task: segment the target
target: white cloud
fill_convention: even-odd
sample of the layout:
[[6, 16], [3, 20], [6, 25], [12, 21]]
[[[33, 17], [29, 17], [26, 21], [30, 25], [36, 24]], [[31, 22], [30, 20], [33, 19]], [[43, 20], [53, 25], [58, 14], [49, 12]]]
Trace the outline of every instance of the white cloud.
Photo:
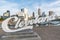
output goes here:
[[60, 1], [55, 1], [57, 2], [50, 3], [50, 7], [53, 6], [60, 6]]
[[18, 5], [19, 4], [10, 2], [3, 0], [1, 0], [0, 3], [0, 15], [3, 15], [4, 12], [8, 10], [12, 11], [11, 12], [11, 14], [16, 14], [16, 13], [19, 9], [18, 10]]
[[47, 4], [49, 3], [43, 3], [41, 6], [42, 10], [46, 12], [47, 15], [48, 12], [47, 11], [51, 10], [55, 12], [55, 14], [60, 15], [60, 1], [59, 0], [54, 2]]
[[[31, 4], [34, 6], [32, 7], [33, 9], [32, 11], [32, 9], [28, 7], [26, 8], [29, 8], [31, 12], [31, 14], [34, 9], [35, 12], [37, 12], [37, 8], [41, 7], [40, 8], [43, 10], [41, 11], [45, 11], [47, 15], [47, 11], [52, 10], [55, 12], [56, 12], [57, 15], [60, 15], [60, 0], [58, 0], [54, 2], [47, 4], [49, 3], [43, 3], [40, 5], [39, 3]], [[10, 10], [11, 12], [11, 14], [16, 14], [16, 13], [19, 9], [18, 10], [19, 4], [10, 2], [5, 0], [0, 0], [0, 15], [4, 15], [3, 14], [6, 10]]]

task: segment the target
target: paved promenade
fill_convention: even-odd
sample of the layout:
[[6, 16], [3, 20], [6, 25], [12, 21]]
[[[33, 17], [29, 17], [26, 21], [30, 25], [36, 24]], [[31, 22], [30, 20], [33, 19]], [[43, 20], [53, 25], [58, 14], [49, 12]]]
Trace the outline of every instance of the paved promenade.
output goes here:
[[49, 27], [42, 26], [32, 29], [39, 34], [41, 38], [41, 40], [60, 40], [60, 26], [56, 27], [51, 26]]
[[[33, 31], [37, 33], [38, 33], [41, 38], [41, 40], [60, 40], [60, 26], [55, 27], [53, 26], [48, 27], [44, 26], [39, 26], [41, 27], [37, 27], [33, 28]], [[0, 37], [4, 35], [5, 33], [1, 28], [0, 31]]]

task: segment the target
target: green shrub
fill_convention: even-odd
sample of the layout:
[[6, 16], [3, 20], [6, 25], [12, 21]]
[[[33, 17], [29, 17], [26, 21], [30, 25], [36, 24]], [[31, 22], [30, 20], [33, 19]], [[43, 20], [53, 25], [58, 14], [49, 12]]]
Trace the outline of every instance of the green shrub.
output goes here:
[[0, 21], [3, 21], [5, 19], [1, 18], [0, 17]]

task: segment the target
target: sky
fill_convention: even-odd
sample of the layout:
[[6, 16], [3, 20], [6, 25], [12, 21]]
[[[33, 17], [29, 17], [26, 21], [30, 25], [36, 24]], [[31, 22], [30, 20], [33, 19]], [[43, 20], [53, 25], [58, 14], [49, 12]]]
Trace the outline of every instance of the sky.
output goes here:
[[44, 13], [48, 14], [48, 11], [51, 10], [55, 12], [55, 14], [59, 15], [60, 17], [60, 0], [0, 0], [0, 15], [4, 15], [2, 14], [8, 10], [10, 10], [11, 15], [15, 14], [19, 11], [21, 10], [19, 9], [26, 8], [28, 9], [28, 12], [31, 16], [32, 12], [35, 12], [36, 15], [38, 10], [36, 9], [40, 8], [42, 12], [46, 12]]

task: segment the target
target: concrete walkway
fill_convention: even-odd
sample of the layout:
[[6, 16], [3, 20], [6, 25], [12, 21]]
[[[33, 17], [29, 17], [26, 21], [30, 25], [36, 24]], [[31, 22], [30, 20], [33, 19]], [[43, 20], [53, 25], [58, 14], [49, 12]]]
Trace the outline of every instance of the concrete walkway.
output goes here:
[[41, 40], [60, 40], [60, 26], [56, 27], [51, 26], [49, 27], [42, 26], [32, 29], [39, 34], [41, 38]]

